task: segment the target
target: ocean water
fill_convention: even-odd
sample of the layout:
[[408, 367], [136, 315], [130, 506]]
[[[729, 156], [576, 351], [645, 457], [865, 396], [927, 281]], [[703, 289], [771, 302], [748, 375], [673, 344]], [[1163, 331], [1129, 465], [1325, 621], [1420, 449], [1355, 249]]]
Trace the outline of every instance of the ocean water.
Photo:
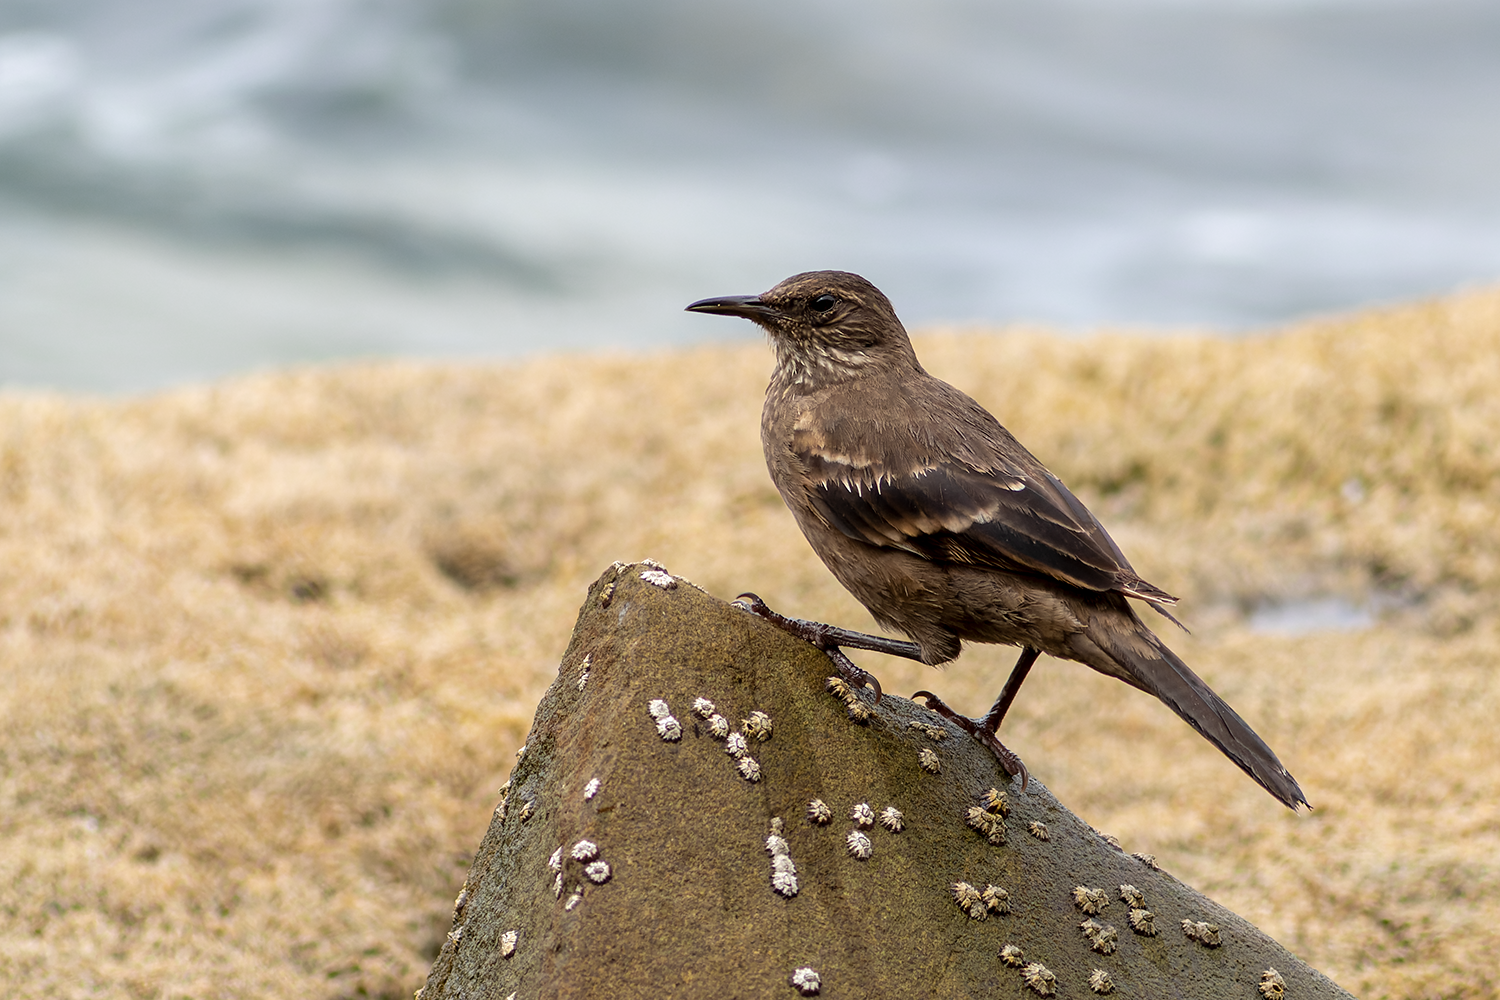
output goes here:
[[498, 357], [557, 350], [627, 349], [756, 336], [749, 325], [682, 313], [692, 298], [760, 291], [791, 272], [825, 266], [861, 271], [887, 291], [908, 323], [1038, 321], [1078, 330], [1105, 324], [1250, 329], [1314, 313], [1447, 291], [1500, 278], [1500, 4], [1482, 0], [416, 0], [0, 0], [0, 385], [129, 392], [262, 367], [353, 356]]

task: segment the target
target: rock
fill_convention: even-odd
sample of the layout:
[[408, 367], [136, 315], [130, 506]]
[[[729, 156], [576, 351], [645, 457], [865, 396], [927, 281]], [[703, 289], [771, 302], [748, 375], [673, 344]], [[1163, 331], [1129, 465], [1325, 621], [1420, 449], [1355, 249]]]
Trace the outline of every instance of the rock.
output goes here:
[[994, 997], [1119, 995], [1129, 997], [1349, 997], [1347, 993], [1244, 920], [1100, 836], [1032, 779], [1024, 793], [978, 744], [915, 703], [888, 694], [877, 709], [868, 690], [840, 698], [827, 689], [832, 666], [824, 654], [649, 563], [613, 566], [590, 590], [555, 682], [543, 698], [526, 745], [456, 903], [453, 924], [420, 998], [725, 997]]

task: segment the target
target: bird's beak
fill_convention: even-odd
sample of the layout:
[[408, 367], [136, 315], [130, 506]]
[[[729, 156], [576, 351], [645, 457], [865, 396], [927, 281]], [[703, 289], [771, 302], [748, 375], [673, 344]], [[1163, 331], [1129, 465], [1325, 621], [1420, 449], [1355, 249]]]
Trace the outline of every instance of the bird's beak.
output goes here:
[[694, 302], [686, 307], [687, 311], [738, 316], [754, 320], [766, 320], [774, 318], [778, 315], [774, 308], [762, 302], [758, 295], [744, 295], [702, 299]]

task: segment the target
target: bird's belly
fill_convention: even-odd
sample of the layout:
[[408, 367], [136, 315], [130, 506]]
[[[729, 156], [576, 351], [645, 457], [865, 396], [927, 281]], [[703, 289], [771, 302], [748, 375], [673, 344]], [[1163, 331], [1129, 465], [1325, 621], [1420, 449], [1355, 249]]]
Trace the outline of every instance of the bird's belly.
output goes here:
[[1061, 594], [1043, 582], [992, 569], [939, 563], [895, 549], [879, 548], [825, 530], [806, 532], [809, 542], [835, 577], [884, 627], [904, 632], [923, 647], [925, 660], [935, 664], [957, 657], [960, 640], [1030, 646], [1050, 651], [1065, 649], [1066, 637], [1083, 627]]

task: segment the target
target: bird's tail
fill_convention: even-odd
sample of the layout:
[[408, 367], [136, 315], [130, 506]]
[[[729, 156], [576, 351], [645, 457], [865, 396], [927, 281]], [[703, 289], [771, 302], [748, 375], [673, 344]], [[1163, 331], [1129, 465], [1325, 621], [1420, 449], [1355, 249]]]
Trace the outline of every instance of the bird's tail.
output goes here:
[[1292, 810], [1309, 805], [1298, 784], [1269, 747], [1241, 717], [1127, 608], [1124, 621], [1114, 615], [1096, 616], [1079, 638], [1103, 651], [1112, 662], [1107, 667], [1092, 656], [1079, 656], [1086, 662], [1157, 697], [1246, 772], [1254, 780]]

